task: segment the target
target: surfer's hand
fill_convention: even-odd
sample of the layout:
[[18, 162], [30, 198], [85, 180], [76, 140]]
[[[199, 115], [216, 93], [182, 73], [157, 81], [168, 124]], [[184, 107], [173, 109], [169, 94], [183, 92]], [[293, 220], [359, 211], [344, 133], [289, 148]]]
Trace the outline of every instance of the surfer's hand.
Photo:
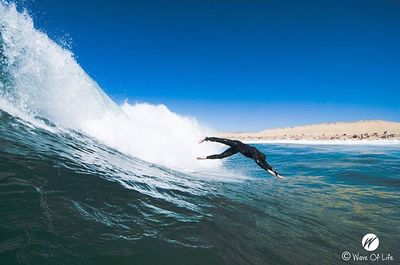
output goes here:
[[202, 142], [206, 141], [207, 138], [206, 137], [204, 138], [198, 142], [200, 143], [198, 144], [204, 143]]
[[205, 157], [197, 157], [197, 160], [204, 160], [208, 158]]

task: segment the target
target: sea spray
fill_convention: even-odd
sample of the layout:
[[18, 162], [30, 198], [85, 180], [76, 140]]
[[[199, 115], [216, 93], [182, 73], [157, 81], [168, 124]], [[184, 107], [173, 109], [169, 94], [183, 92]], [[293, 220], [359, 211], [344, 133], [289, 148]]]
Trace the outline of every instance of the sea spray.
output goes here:
[[81, 131], [100, 140], [108, 145], [133, 156], [155, 163], [178, 169], [195, 170], [218, 167], [221, 162], [215, 161], [200, 162], [196, 160], [196, 156], [219, 152], [221, 148], [213, 144], [197, 145], [197, 141], [202, 137], [211, 132], [198, 124], [194, 118], [180, 116], [172, 112], [164, 105], [139, 104], [132, 105], [125, 103], [120, 107], [106, 95], [94, 80], [89, 77], [76, 61], [72, 52], [58, 45], [48, 37], [45, 33], [35, 29], [31, 16], [26, 12], [18, 12], [15, 4], [0, 2], [0, 65], [1, 75], [0, 96], [22, 112], [48, 119], [61, 126]]

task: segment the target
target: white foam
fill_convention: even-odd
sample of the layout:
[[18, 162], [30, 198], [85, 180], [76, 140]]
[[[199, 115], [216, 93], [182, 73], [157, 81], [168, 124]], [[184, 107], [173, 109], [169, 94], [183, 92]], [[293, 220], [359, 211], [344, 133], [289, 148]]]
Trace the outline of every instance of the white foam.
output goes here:
[[10, 115], [18, 118], [22, 121], [23, 121], [26, 126], [33, 128], [40, 128], [49, 131], [53, 133], [57, 133], [59, 131], [54, 128], [49, 126], [42, 121], [43, 120], [36, 119], [30, 115], [30, 114], [20, 110], [6, 100], [0, 97], [0, 109], [1, 109], [6, 112]]
[[164, 105], [153, 105], [144, 103], [132, 105], [125, 103], [120, 107], [124, 115], [107, 114], [98, 119], [94, 119], [85, 123], [82, 129], [111, 146], [117, 148], [123, 152], [132, 154], [145, 160], [159, 164], [166, 165], [170, 167], [190, 170], [211, 167], [215, 167], [220, 165], [220, 161], [207, 161], [207, 163], [202, 163], [195, 158], [198, 156], [202, 156], [220, 151], [216, 145], [204, 144], [200, 146], [197, 142], [209, 131], [199, 125], [194, 118], [180, 116], [172, 112]]
[[[36, 115], [46, 118], [59, 125], [81, 131], [102, 141], [106, 144], [133, 156], [155, 163], [178, 169], [186, 169], [193, 170], [219, 166], [221, 161], [209, 161], [205, 162], [197, 161], [195, 157], [219, 152], [221, 147], [211, 144], [198, 145], [197, 141], [211, 132], [206, 128], [200, 126], [194, 118], [180, 116], [172, 112], [165, 105], [136, 104], [132, 105], [125, 103], [121, 106], [116, 105], [85, 72], [76, 61], [71, 51], [61, 47], [51, 40], [46, 34], [35, 29], [31, 17], [26, 13], [19, 13], [14, 4], [6, 4], [0, 1], [0, 28], [3, 46], [3, 51], [8, 63], [7, 71], [12, 78], [12, 88], [6, 90], [4, 86], [0, 86], [0, 97], [24, 113], [31, 113], [30, 119]], [[1, 108], [6, 105], [2, 103]]]

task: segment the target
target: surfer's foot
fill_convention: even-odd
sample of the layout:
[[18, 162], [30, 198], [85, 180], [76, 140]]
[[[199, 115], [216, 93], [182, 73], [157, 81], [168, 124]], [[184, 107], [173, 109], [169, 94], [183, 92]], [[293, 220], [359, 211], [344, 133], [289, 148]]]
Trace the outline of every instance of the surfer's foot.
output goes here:
[[208, 158], [205, 157], [197, 157], [197, 160], [204, 160]]
[[287, 178], [281, 175], [277, 174], [276, 176], [279, 180], [283, 180]]

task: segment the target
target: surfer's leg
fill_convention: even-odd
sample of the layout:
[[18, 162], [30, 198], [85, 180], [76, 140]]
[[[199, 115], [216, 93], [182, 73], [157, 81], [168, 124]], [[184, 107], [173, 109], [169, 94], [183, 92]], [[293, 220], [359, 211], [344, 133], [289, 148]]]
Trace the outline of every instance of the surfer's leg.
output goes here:
[[261, 157], [257, 155], [255, 156], [253, 156], [253, 158], [257, 164], [259, 166], [265, 170], [272, 175], [280, 179], [284, 179], [284, 177], [278, 174], [266, 161], [266, 160]]
[[211, 155], [204, 158], [197, 158], [200, 159], [221, 159], [227, 157], [228, 157], [237, 153], [238, 152], [237, 150], [233, 148], [230, 148], [228, 149], [222, 153], [220, 154]]

